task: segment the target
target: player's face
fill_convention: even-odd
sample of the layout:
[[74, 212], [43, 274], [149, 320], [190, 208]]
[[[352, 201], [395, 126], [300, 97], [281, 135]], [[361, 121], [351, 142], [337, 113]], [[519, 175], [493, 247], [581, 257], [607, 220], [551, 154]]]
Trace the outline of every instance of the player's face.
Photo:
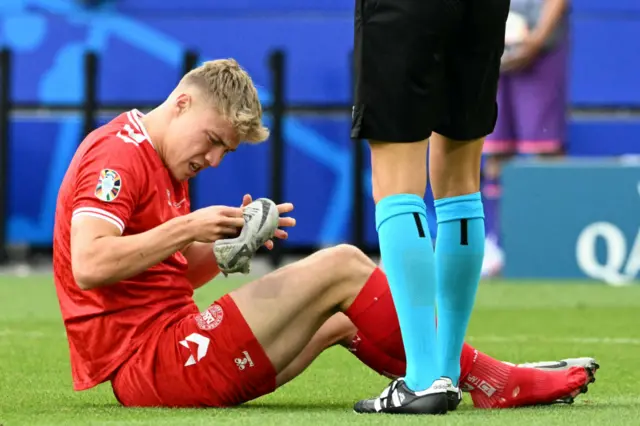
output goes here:
[[208, 104], [197, 103], [187, 99], [181, 99], [182, 96], [188, 97], [188, 95], [180, 95], [177, 100], [176, 113], [168, 127], [166, 138], [167, 151], [165, 157], [165, 163], [176, 179], [183, 180], [194, 177], [200, 171], [208, 167], [218, 167], [225, 155], [236, 150], [240, 142], [239, 138], [230, 123]]

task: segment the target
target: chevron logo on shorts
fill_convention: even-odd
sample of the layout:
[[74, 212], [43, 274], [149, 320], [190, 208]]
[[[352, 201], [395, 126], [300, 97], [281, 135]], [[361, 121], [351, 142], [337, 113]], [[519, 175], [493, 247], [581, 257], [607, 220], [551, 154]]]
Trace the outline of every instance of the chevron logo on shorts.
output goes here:
[[[204, 336], [197, 333], [193, 333], [178, 343], [183, 346], [189, 349], [191, 353], [188, 359], [185, 364], [185, 367], [190, 366], [195, 364], [201, 360], [206, 356], [210, 343], [210, 339]], [[194, 357], [193, 349], [190, 347], [189, 342], [193, 343], [197, 346], [196, 352]]]

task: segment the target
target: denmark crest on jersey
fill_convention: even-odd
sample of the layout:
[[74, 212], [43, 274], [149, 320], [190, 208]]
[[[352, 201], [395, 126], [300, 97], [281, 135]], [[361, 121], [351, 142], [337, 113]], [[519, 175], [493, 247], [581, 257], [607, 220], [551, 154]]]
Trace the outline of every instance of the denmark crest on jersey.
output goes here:
[[119, 194], [122, 184], [122, 180], [119, 174], [115, 170], [109, 169], [103, 169], [100, 173], [99, 180], [95, 190], [95, 196], [102, 201], [109, 202], [114, 200]]
[[195, 316], [195, 320], [199, 328], [205, 330], [212, 330], [219, 326], [223, 319], [224, 313], [221, 307], [217, 304], [213, 304], [205, 311]]

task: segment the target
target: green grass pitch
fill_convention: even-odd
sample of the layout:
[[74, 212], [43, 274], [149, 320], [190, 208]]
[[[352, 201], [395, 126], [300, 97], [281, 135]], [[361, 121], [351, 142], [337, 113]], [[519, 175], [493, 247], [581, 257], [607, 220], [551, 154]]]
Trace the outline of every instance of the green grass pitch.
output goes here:
[[[366, 425], [418, 424], [439, 425], [625, 425], [640, 424], [640, 286], [615, 288], [592, 284], [567, 283], [497, 282], [482, 283], [469, 332], [469, 341], [479, 349], [501, 359], [516, 362], [548, 360], [574, 356], [596, 356], [602, 367], [588, 393], [579, 397], [574, 405], [505, 410], [475, 410], [467, 397], [458, 411], [439, 418], [371, 416], [358, 416], [351, 411], [352, 404], [359, 398], [374, 396], [388, 381], [368, 370], [346, 351], [340, 348], [330, 349], [304, 374], [275, 393], [234, 409], [128, 409], [118, 406], [107, 383], [86, 392], [74, 393], [71, 388], [67, 347], [51, 276], [35, 276], [23, 278], [0, 276], [0, 424], [4, 426], [25, 425], [217, 425]], [[219, 279], [196, 292], [196, 300], [202, 308], [242, 281]]]

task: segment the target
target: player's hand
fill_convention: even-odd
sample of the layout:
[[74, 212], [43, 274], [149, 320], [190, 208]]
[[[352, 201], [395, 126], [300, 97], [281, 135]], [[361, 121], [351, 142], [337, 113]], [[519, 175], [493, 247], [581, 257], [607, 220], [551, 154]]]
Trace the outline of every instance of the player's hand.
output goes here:
[[516, 49], [515, 48], [513, 53], [506, 55], [503, 59], [501, 65], [501, 71], [506, 73], [525, 70], [528, 67], [534, 62], [540, 52], [542, 47], [542, 43], [533, 37], [525, 39]]
[[[296, 220], [291, 217], [282, 217], [283, 214], [289, 213], [294, 210], [294, 205], [291, 203], [285, 203], [277, 205], [277, 206], [280, 217], [279, 220], [278, 229], [276, 230], [274, 235], [276, 238], [284, 240], [288, 238], [288, 232], [280, 228], [292, 227], [296, 225]], [[243, 196], [242, 207], [249, 205], [253, 201], [251, 195], [247, 194]], [[265, 247], [270, 250], [273, 248], [274, 244], [272, 240], [270, 240], [265, 243]]]
[[223, 206], [211, 206], [196, 210], [189, 215], [194, 225], [195, 233], [195, 241], [206, 243], [212, 243], [218, 240], [237, 237], [244, 225], [243, 210], [242, 208]]

